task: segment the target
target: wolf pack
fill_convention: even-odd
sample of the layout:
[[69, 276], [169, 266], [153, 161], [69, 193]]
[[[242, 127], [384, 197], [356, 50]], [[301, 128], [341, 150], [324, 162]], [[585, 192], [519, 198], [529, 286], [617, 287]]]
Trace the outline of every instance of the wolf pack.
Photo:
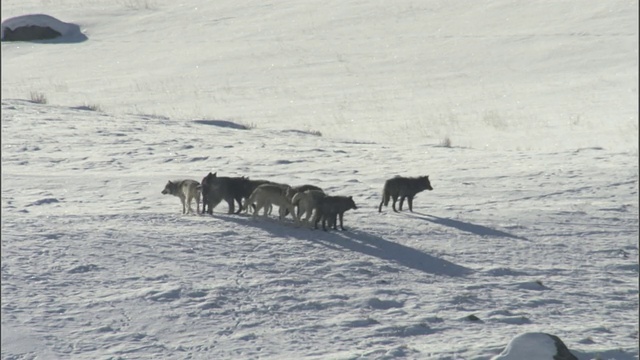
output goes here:
[[[307, 184], [296, 186], [265, 180], [255, 180], [245, 176], [225, 177], [209, 172], [200, 182], [190, 179], [168, 181], [161, 193], [178, 197], [181, 201], [183, 214], [193, 213], [192, 202], [196, 201], [196, 213], [213, 215], [213, 209], [224, 200], [228, 205], [228, 214], [251, 213], [256, 218], [261, 211], [263, 217], [270, 216], [274, 206], [278, 206], [278, 217], [282, 222], [289, 214], [297, 225], [306, 224], [316, 229], [321, 221], [323, 230], [332, 229], [337, 230], [338, 226], [344, 231], [344, 215], [347, 211], [358, 208], [352, 196], [336, 195], [329, 195], [321, 188], [315, 185]], [[405, 199], [409, 209], [413, 213], [413, 200], [416, 195], [425, 190], [433, 190], [428, 176], [408, 177], [396, 176], [385, 181], [382, 193], [382, 199], [378, 207], [378, 213], [392, 201], [392, 208], [394, 212], [402, 211]]]

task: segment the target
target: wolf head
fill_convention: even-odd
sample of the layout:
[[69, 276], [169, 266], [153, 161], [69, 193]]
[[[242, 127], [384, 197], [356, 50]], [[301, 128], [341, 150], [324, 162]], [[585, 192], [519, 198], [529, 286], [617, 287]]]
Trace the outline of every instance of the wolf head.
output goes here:
[[204, 177], [201, 182], [201, 184], [206, 186], [207, 185], [211, 183], [211, 181], [217, 177], [217, 172], [215, 173], [208, 172], [210, 173]]
[[348, 209], [346, 210], [351, 209], [357, 209], [357, 207], [351, 195], [350, 197], [349, 195], [348, 199], [348, 203], [347, 201]]
[[423, 184], [426, 190], [433, 190], [432, 186], [431, 185], [429, 180], [429, 176], [427, 175], [428, 176], [423, 176], [419, 178], [423, 181]]
[[161, 193], [164, 194], [173, 194], [175, 190], [176, 186], [177, 185], [170, 181], [168, 181]]

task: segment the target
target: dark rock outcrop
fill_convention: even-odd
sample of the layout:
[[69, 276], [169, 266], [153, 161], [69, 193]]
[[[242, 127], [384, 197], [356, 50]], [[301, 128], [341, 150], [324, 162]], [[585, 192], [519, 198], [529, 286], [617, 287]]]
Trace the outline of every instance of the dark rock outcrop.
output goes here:
[[24, 26], [13, 29], [6, 28], [3, 33], [1, 41], [22, 41], [45, 40], [53, 39], [61, 36], [61, 33], [49, 27], [41, 26], [31, 25], [29, 26]]

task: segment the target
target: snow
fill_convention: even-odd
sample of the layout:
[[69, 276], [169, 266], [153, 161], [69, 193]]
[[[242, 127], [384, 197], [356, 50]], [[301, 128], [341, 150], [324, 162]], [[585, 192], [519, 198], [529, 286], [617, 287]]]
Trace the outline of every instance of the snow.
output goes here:
[[[533, 358], [537, 352], [553, 354], [553, 343], [535, 336], [540, 332], [558, 336], [578, 359], [638, 359], [638, 2], [612, 1], [602, 3], [490, 1], [466, 3], [431, 1], [285, 1], [269, 4], [232, 1], [64, 1], [9, 0], [2, 3], [2, 19], [44, 13], [79, 26], [88, 39], [83, 42], [2, 42], [2, 359], [214, 359], [491, 359], [507, 351], [518, 358]], [[210, 170], [222, 176], [246, 176], [297, 185], [314, 183], [330, 194], [352, 196], [359, 208], [345, 213], [345, 232], [314, 230], [285, 221], [226, 214], [226, 202], [215, 207], [214, 215], [182, 215], [180, 200], [160, 193], [168, 179], [202, 179]], [[412, 212], [377, 211], [384, 181], [396, 175], [429, 177], [434, 190], [417, 194]], [[44, 94], [47, 104], [30, 102], [32, 91]]]

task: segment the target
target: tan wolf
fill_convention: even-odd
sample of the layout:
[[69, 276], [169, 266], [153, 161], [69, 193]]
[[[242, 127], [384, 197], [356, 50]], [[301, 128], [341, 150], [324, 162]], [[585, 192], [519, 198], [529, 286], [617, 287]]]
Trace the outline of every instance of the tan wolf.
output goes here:
[[182, 205], [184, 214], [193, 212], [191, 205], [192, 200], [195, 199], [197, 206], [197, 211], [199, 214], [199, 208], [201, 192], [201, 186], [197, 181], [189, 179], [184, 180], [168, 181], [164, 189], [161, 193], [166, 195], [167, 194], [175, 196], [180, 198]]
[[295, 194], [292, 199], [292, 203], [297, 209], [296, 216], [299, 222], [303, 214], [305, 214], [305, 218], [304, 221], [308, 223], [311, 216], [319, 201], [327, 195], [323, 191], [319, 190], [306, 190]]
[[283, 220], [286, 215], [286, 211], [289, 211], [297, 224], [299, 220], [295, 217], [294, 208], [290, 200], [287, 196], [287, 191], [290, 187], [279, 184], [269, 184], [271, 183], [261, 185], [255, 188], [251, 195], [243, 207], [247, 208], [253, 204], [255, 204], [255, 208], [253, 216], [257, 216], [260, 210], [263, 209], [263, 216], [266, 217], [269, 210], [272, 205], [275, 205], [279, 207], [279, 219]]

